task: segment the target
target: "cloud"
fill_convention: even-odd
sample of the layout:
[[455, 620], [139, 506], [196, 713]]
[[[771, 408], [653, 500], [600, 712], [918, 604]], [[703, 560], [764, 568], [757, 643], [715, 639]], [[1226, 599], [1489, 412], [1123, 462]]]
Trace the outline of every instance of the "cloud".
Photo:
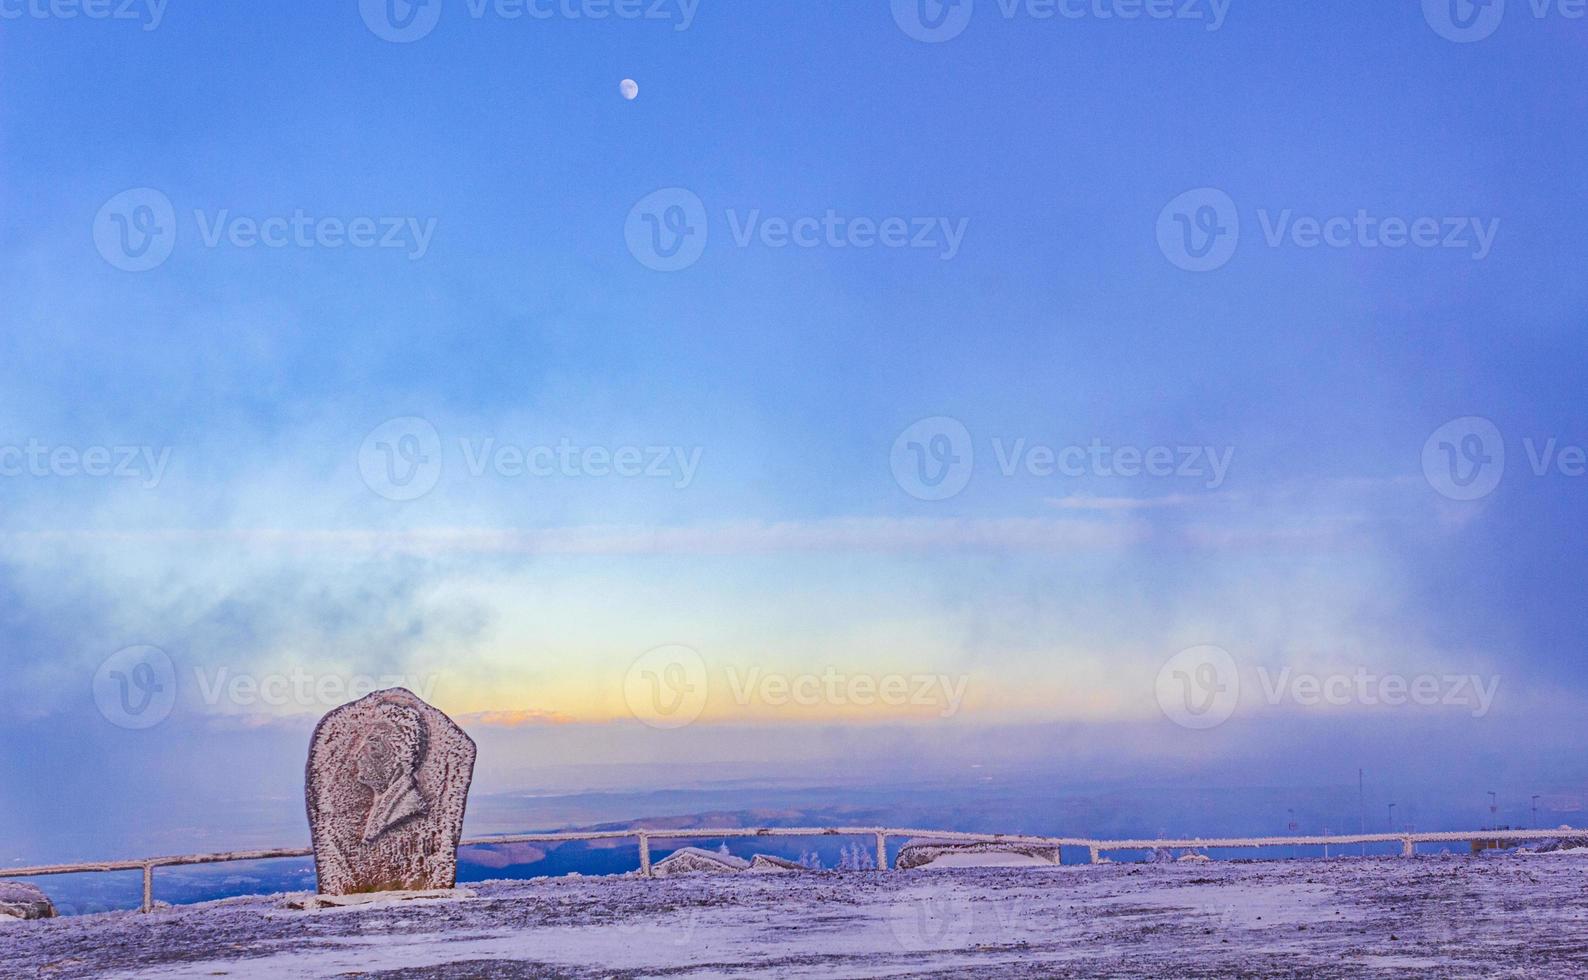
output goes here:
[[438, 555], [460, 554], [595, 555], [693, 554], [710, 555], [835, 551], [903, 552], [949, 548], [1028, 551], [1059, 551], [1121, 548], [1141, 541], [1142, 529], [1127, 525], [1033, 518], [964, 519], [922, 519], [857, 517], [804, 521], [746, 521], [670, 527], [638, 526], [591, 526], [537, 529], [441, 528], [398, 530], [333, 529], [73, 530], [2, 532], [0, 540], [35, 545], [163, 545], [167, 546], [230, 545], [277, 550], [331, 553]]
[[1045, 502], [1050, 506], [1060, 510], [1070, 511], [1110, 513], [1184, 506], [1206, 503], [1210, 497], [1174, 494], [1154, 498], [1101, 497], [1086, 495], [1075, 495], [1059, 498], [1048, 498]]
[[474, 724], [496, 728], [515, 728], [562, 725], [573, 724], [577, 720], [563, 713], [538, 709], [504, 710], [479, 712], [461, 715], [457, 720], [465, 725]]

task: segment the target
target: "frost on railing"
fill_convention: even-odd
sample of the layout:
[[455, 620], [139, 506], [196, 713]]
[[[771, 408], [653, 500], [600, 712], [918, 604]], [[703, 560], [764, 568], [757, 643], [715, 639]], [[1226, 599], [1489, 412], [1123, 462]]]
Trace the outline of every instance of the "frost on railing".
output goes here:
[[[465, 839], [460, 846], [485, 846], [519, 843], [557, 843], [631, 839], [638, 840], [641, 876], [652, 877], [651, 841], [660, 840], [771, 837], [869, 837], [875, 840], [876, 868], [888, 870], [887, 845], [888, 838], [929, 838], [934, 841], [957, 841], [1087, 849], [1092, 863], [1098, 863], [1105, 852], [1118, 851], [1172, 849], [1238, 849], [1295, 846], [1332, 846], [1400, 842], [1403, 856], [1412, 857], [1418, 843], [1453, 843], [1495, 840], [1495, 830], [1226, 838], [1173, 838], [1105, 840], [1089, 838], [991, 834], [890, 827], [772, 828], [682, 828], [502, 835]], [[0, 879], [83, 873], [142, 871], [143, 878], [142, 912], [154, 910], [153, 881], [155, 868], [308, 857], [314, 853], [309, 848], [296, 848], [173, 856], [128, 860], [0, 869]], [[1505, 830], [1504, 840], [1517, 843], [1588, 835], [1588, 831], [1564, 827], [1546, 830]]]

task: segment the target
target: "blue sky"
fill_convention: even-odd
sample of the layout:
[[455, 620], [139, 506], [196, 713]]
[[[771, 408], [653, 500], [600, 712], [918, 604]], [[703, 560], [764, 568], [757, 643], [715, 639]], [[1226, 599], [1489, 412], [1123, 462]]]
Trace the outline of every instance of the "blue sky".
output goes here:
[[[1261, 758], [1281, 731], [1344, 739], [1369, 716], [1387, 745], [1456, 725], [1468, 745], [1520, 745], [1546, 717], [1560, 739], [1581, 731], [1585, 484], [1569, 451], [1588, 442], [1582, 398], [1588, 23], [1512, 0], [1490, 35], [1459, 44], [1440, 35], [1440, 4], [1228, 5], [1221, 20], [1166, 18], [1036, 16], [1040, 8], [976, 0], [961, 34], [931, 44], [908, 36], [910, 4], [656, 6], [659, 17], [570, 17], [606, 7], [565, 3], [541, 20], [445, 0], [432, 32], [407, 44], [382, 40], [354, 0], [282, 9], [198, 7], [173, 0], [155, 21], [8, 15], [0, 26], [0, 448], [0, 620], [1, 712], [7, 755], [6, 792], [38, 800], [74, 756], [76, 800], [158, 770], [161, 787], [191, 796], [215, 731], [296, 766], [305, 722], [336, 702], [203, 695], [225, 678], [397, 676], [433, 681], [436, 701], [480, 732], [554, 741], [560, 762], [663, 761], [675, 750], [725, 764], [789, 761], [837, 773], [856, 744], [999, 757], [998, 725], [1105, 726], [1121, 755]], [[1330, 677], [1357, 673], [1497, 679], [1493, 711], [1263, 701], [1261, 683], [1285, 668]], [[943, 676], [964, 698], [925, 706], [776, 705], [731, 694], [754, 668], [787, 676]], [[1213, 734], [1175, 726], [1155, 685], [1177, 650], [1228, 649], [1242, 676], [1240, 711]], [[698, 650], [712, 688], [699, 722], [661, 735], [636, 719], [628, 679], [645, 652], [667, 644]], [[145, 645], [165, 652], [177, 683], [168, 718], [149, 730], [119, 727], [102, 706], [106, 658]], [[1438, 475], [1447, 442], [1463, 467], [1471, 416], [1490, 420], [1507, 455], [1502, 479], [1475, 500]], [[1112, 463], [1044, 476], [1041, 452], [1096, 445], [1190, 462], [1189, 475], [1120, 476]], [[628, 230], [671, 221], [674, 203], [706, 234], [696, 261], [666, 272]], [[1240, 224], [1223, 265], [1190, 272], [1173, 236], [1206, 214]], [[153, 217], [173, 230], [169, 256], [142, 272], [116, 235]], [[946, 444], [968, 480], [942, 499], [907, 474]], [[780, 246], [776, 220], [830, 219], [843, 245]], [[1434, 221], [1440, 245], [1387, 247], [1385, 222]], [[248, 247], [254, 224], [302, 217], [308, 240]], [[497, 788], [533, 787], [535, 770], [484, 757], [481, 780]], [[579, 452], [573, 473], [521, 471], [512, 452], [549, 461], [562, 445]], [[893, 219], [925, 247], [884, 247], [863, 229]], [[425, 457], [416, 498], [379, 476]], [[1305, 247], [1307, 220], [1336, 221], [1341, 244]], [[92, 449], [103, 449], [127, 477], [83, 474]], [[357, 221], [397, 247], [345, 245]], [[1553, 439], [1559, 462], [1538, 475], [1528, 454]], [[611, 475], [622, 452], [657, 475]]]

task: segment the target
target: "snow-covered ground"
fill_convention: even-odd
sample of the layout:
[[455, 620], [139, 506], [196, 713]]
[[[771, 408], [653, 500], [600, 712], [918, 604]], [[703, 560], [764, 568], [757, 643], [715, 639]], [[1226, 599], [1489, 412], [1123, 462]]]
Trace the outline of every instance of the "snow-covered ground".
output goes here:
[[281, 897], [241, 899], [139, 915], [124, 913], [0, 926], [0, 970], [6, 977], [378, 977], [468, 978], [993, 976], [998, 977], [1403, 977], [1411, 970], [1441, 976], [1588, 977], [1588, 859], [1571, 854], [1233, 863], [1126, 864], [1018, 869], [701, 876], [648, 881], [631, 878], [568, 878], [470, 885], [477, 897], [301, 912], [287, 910]]

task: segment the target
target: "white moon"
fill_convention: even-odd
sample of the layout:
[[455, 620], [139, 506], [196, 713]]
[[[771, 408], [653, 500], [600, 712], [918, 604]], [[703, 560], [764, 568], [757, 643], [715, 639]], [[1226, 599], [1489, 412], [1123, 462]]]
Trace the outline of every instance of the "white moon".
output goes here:
[[639, 91], [639, 85], [632, 79], [626, 78], [620, 82], [620, 92], [625, 99], [631, 101], [637, 98]]

